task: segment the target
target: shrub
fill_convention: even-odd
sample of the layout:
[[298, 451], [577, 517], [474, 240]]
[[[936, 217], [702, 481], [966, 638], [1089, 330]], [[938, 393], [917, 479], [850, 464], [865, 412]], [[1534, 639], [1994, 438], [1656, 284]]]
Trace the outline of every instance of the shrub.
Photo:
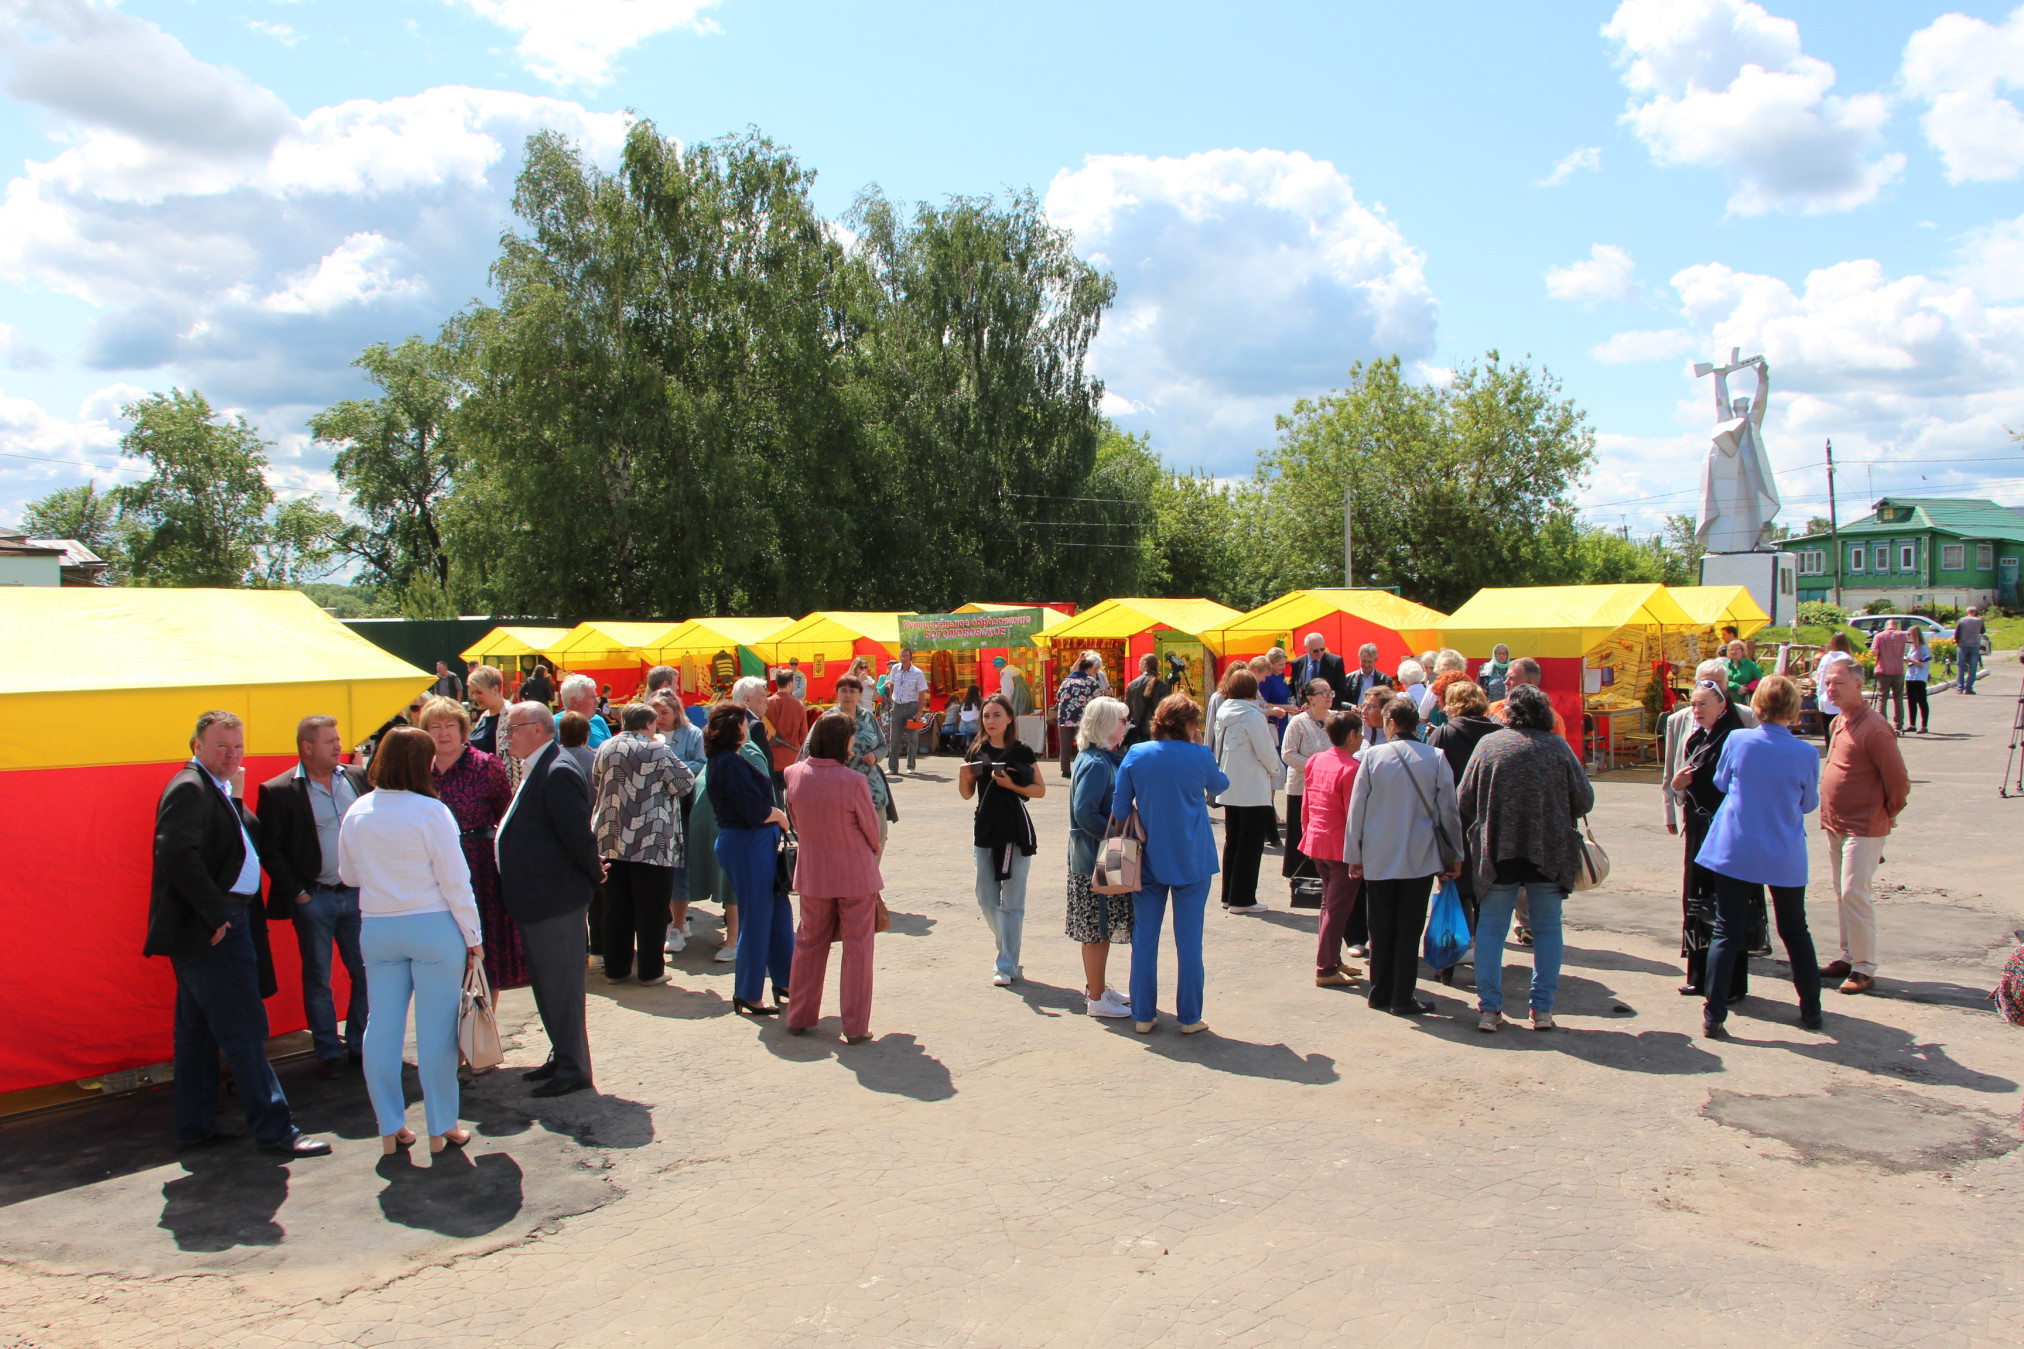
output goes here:
[[1863, 612], [1868, 615], [1882, 615], [1894, 612], [1898, 606], [1891, 600], [1880, 598], [1868, 602], [1864, 607]]
[[1846, 625], [1849, 616], [1845, 608], [1823, 600], [1813, 600], [1799, 603], [1796, 613], [1798, 626], [1838, 629]]

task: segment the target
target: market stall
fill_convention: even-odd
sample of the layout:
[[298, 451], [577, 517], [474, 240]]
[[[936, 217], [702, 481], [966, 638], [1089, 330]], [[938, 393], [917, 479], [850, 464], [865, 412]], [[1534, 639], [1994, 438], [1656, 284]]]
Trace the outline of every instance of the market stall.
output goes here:
[[1484, 589], [1438, 626], [1444, 645], [1461, 650], [1474, 674], [1499, 642], [1505, 644], [1513, 658], [1530, 656], [1542, 666], [1542, 684], [1567, 725], [1568, 737], [1579, 754], [1585, 749], [1584, 725], [1595, 728], [1598, 759], [1611, 760], [1625, 735], [1649, 735], [1663, 706], [1663, 691], [1654, 680], [1666, 665], [1669, 635], [1675, 647], [1694, 622], [1661, 584], [1637, 584]]
[[[0, 638], [14, 665], [0, 693], [0, 855], [7, 857], [4, 907], [0, 911], [0, 1092], [87, 1079], [170, 1060], [175, 979], [168, 961], [141, 957], [149, 904], [155, 810], [162, 788], [190, 756], [191, 729], [202, 712], [223, 707], [246, 720], [246, 792], [295, 763], [298, 719], [315, 712], [335, 716], [346, 744], [358, 743], [431, 683], [432, 676], [372, 645], [293, 590], [0, 588]], [[271, 943], [281, 992], [266, 1002], [274, 1035], [303, 1029], [299, 959], [286, 931]], [[339, 1007], [347, 998], [341, 965], [332, 972]]]
[[999, 659], [1018, 669], [1034, 692], [1036, 706], [1043, 702], [1051, 674], [1045, 653], [1036, 645], [1037, 634], [1068, 622], [1070, 616], [1048, 606], [974, 602], [949, 613], [910, 615], [899, 620], [900, 647], [914, 651], [915, 662], [929, 674], [931, 707], [924, 709], [924, 733], [932, 744], [938, 739], [942, 714], [974, 685], [985, 695], [1001, 691]]
[[562, 677], [569, 674], [587, 675], [601, 687], [609, 685], [614, 702], [627, 701], [643, 682], [649, 663], [642, 654], [643, 645], [664, 635], [672, 625], [666, 621], [638, 622], [605, 620], [581, 622], [540, 653], [552, 663], [558, 694]]
[[755, 645], [791, 627], [794, 620], [785, 616], [752, 618], [700, 618], [673, 625], [640, 648], [647, 664], [668, 664], [680, 672], [680, 686], [685, 702], [709, 701], [728, 692], [731, 684], [746, 671], [748, 663], [763, 669], [765, 662], [752, 651]]
[[875, 675], [883, 673], [886, 663], [897, 659], [900, 648], [898, 629], [901, 612], [817, 611], [789, 625], [769, 638], [753, 643], [751, 648], [769, 666], [780, 666], [797, 657], [809, 681], [808, 700], [812, 706], [833, 702], [835, 680], [847, 670], [855, 656], [865, 656]]
[[1369, 642], [1378, 645], [1377, 668], [1391, 674], [1402, 660], [1441, 643], [1438, 627], [1448, 616], [1382, 590], [1333, 588], [1293, 591], [1228, 623], [1201, 633], [1204, 645], [1220, 659], [1251, 658], [1278, 647], [1294, 659], [1304, 654], [1305, 637], [1317, 631], [1325, 638], [1328, 651], [1342, 657], [1349, 668], [1355, 668], [1360, 647]]
[[[1139, 661], [1149, 653], [1159, 658], [1162, 677], [1204, 702], [1213, 688], [1214, 674], [1201, 634], [1242, 617], [1237, 610], [1208, 599], [1121, 598], [1103, 601], [1055, 628], [1043, 632], [1035, 639], [1055, 652], [1094, 649], [1105, 654], [1106, 671], [1114, 689], [1120, 689], [1139, 673]], [[1111, 654], [1120, 656], [1118, 666], [1111, 666]]]
[[569, 634], [569, 628], [502, 626], [496, 628], [459, 654], [466, 663], [491, 665], [501, 671], [509, 697], [516, 693], [521, 682], [546, 650]]

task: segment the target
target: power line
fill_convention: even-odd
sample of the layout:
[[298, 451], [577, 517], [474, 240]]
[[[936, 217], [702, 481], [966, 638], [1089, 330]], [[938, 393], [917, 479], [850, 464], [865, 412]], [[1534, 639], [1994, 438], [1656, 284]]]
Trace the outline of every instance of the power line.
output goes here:
[[7, 457], [49, 463], [83, 467], [105, 472], [122, 473], [143, 473], [143, 469], [103, 465], [85, 461], [27, 454], [18, 452], [0, 451], [0, 455]]

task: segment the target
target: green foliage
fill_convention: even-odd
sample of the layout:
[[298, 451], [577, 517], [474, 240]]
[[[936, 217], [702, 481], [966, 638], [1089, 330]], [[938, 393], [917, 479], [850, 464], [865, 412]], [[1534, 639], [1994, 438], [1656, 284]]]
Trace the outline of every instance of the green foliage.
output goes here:
[[344, 527], [338, 546], [363, 563], [366, 577], [403, 591], [417, 571], [430, 572], [439, 590], [449, 584], [450, 560], [440, 516], [459, 464], [454, 418], [464, 390], [459, 347], [448, 343], [428, 343], [412, 336], [396, 348], [380, 342], [368, 348], [355, 363], [383, 392], [375, 399], [343, 401], [310, 418], [310, 429], [317, 442], [336, 447], [335, 476], [362, 520]]
[[1690, 514], [1670, 514], [1665, 517], [1662, 534], [1663, 546], [1680, 560], [1679, 572], [1685, 579], [1671, 584], [1699, 585], [1700, 561], [1706, 551], [1697, 539], [1698, 519]]
[[1879, 598], [1869, 601], [1863, 608], [1863, 613], [1867, 615], [1882, 615], [1896, 612], [1898, 608], [1897, 602], [1887, 598]]
[[92, 482], [57, 490], [25, 505], [20, 526], [30, 537], [75, 539], [109, 564], [102, 583], [115, 584], [120, 580], [124, 561], [117, 520], [118, 507], [115, 493], [100, 493]]
[[145, 585], [233, 587], [243, 585], [254, 570], [266, 532], [266, 514], [275, 498], [263, 475], [267, 462], [263, 442], [241, 416], [219, 421], [201, 394], [174, 389], [128, 404], [121, 412], [134, 424], [121, 440], [122, 454], [148, 460], [154, 471], [150, 478], [114, 491], [120, 533], [133, 582]]
[[1402, 594], [1450, 611], [1483, 586], [1515, 586], [1557, 581], [1581, 566], [1583, 532], [1573, 525], [1572, 489], [1593, 460], [1593, 437], [1583, 416], [1550, 375], [1523, 364], [1506, 365], [1494, 350], [1481, 365], [1460, 371], [1446, 387], [1408, 383], [1397, 357], [1353, 367], [1346, 388], [1296, 403], [1291, 415], [1279, 419], [1279, 444], [1261, 455], [1256, 480], [1263, 536], [1252, 540], [1257, 595], [1341, 583], [1345, 485], [1351, 491], [1357, 583], [1398, 586]]
[[383, 591], [367, 584], [349, 584], [325, 582], [307, 582], [291, 587], [307, 595], [319, 606], [329, 611], [338, 619], [398, 616], [398, 606], [386, 604]]
[[1822, 600], [1803, 601], [1797, 606], [1796, 616], [1799, 626], [1837, 628], [1846, 625], [1849, 615], [1844, 607]]
[[1809, 535], [1823, 535], [1830, 534], [1833, 530], [1833, 523], [1829, 518], [1815, 515], [1809, 518], [1802, 534]]

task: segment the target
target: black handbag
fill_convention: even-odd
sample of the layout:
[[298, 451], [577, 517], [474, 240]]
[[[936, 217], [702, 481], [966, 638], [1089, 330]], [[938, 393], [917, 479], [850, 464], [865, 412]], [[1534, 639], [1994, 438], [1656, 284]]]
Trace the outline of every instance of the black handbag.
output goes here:
[[793, 892], [795, 871], [798, 859], [798, 837], [790, 827], [783, 831], [776, 855], [776, 866], [774, 880], [774, 893], [783, 896]]

